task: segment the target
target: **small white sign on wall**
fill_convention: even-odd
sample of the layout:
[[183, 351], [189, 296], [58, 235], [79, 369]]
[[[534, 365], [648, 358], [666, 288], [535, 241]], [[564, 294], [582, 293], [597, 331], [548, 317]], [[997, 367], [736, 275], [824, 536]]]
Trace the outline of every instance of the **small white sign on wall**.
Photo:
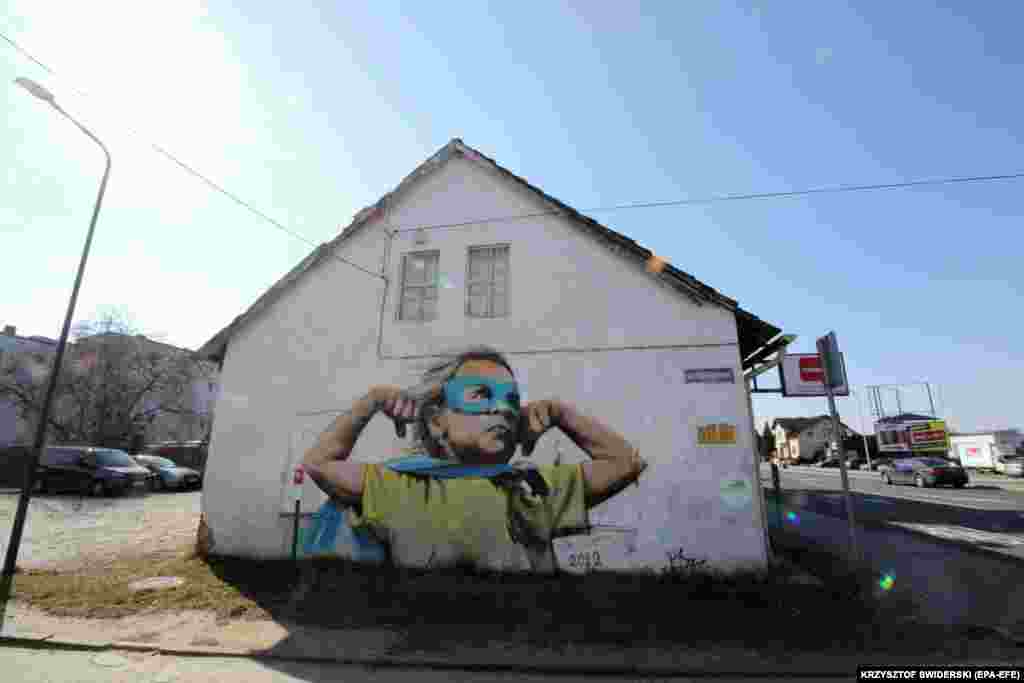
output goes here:
[[705, 384], [735, 384], [735, 371], [731, 368], [701, 368], [697, 369], [687, 369], [684, 371], [685, 383], [690, 384], [698, 383]]

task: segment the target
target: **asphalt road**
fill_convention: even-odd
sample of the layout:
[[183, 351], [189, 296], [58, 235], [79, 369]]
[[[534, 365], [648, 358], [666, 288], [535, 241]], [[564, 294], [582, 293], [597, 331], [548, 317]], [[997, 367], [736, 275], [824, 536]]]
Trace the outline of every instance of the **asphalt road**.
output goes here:
[[[999, 480], [974, 477], [965, 489], [941, 488], [918, 489], [912, 486], [887, 486], [877, 472], [851, 471], [849, 477], [856, 518], [862, 524], [886, 524], [1024, 559], [1024, 487], [1017, 488], [1016, 482], [993, 484]], [[799, 507], [833, 517], [846, 518], [839, 470], [808, 467], [791, 467], [780, 470], [781, 488]], [[772, 487], [770, 467], [766, 466], [761, 471], [763, 485], [768, 488]]]

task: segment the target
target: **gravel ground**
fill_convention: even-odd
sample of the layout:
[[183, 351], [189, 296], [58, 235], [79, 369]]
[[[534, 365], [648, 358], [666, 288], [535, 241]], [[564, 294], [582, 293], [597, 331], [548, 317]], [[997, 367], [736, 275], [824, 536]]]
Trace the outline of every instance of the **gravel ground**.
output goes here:
[[[194, 543], [201, 510], [201, 491], [175, 493], [151, 493], [95, 498], [68, 494], [34, 496], [31, 501], [18, 557], [18, 566], [25, 569], [80, 570], [104, 565], [129, 548], [141, 555], [166, 550], [171, 553], [184, 546]], [[6, 553], [19, 496], [0, 493], [0, 548]]]

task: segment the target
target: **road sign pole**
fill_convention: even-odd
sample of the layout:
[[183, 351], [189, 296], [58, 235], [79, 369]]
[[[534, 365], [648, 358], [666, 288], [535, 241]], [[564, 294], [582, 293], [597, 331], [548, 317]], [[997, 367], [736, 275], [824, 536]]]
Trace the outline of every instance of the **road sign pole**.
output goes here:
[[842, 436], [841, 425], [835, 403], [834, 386], [847, 381], [842, 367], [835, 335], [830, 334], [817, 340], [818, 353], [821, 358], [821, 364], [825, 371], [825, 386], [832, 422], [832, 437], [837, 445], [844, 503], [848, 524], [851, 560], [856, 566], [861, 563], [856, 527], [856, 522], [853, 502], [850, 492], [846, 460], [842, 452]]
[[850, 492], [848, 472], [845, 458], [842, 452], [842, 441], [840, 420], [837, 411], [832, 387], [826, 383], [826, 389], [832, 421], [833, 435], [839, 448], [839, 464], [845, 509], [849, 526], [850, 554], [854, 562], [860, 563], [860, 556], [856, 528], [854, 505]]

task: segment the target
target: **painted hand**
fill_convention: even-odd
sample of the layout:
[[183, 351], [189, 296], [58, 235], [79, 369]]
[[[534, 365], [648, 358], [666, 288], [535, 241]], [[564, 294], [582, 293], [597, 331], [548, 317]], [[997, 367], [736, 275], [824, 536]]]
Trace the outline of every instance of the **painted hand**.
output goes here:
[[558, 426], [561, 413], [560, 402], [556, 399], [551, 400], [542, 400], [531, 402], [523, 406], [520, 416], [520, 441], [525, 456], [531, 455], [539, 439], [550, 429]]
[[373, 392], [374, 401], [379, 411], [393, 421], [398, 438], [406, 438], [406, 425], [416, 422], [420, 409], [425, 402], [441, 397], [443, 386], [439, 384], [430, 388], [426, 394], [415, 397], [408, 392], [396, 386], [384, 385], [374, 387]]

